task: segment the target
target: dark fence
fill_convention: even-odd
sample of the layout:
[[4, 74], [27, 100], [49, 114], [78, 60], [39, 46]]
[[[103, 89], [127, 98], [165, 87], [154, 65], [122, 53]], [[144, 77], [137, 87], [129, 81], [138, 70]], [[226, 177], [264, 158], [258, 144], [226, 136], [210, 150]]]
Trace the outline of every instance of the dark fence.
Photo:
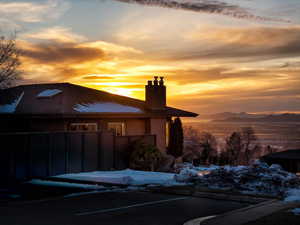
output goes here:
[[18, 133], [0, 134], [0, 177], [5, 180], [5, 178], [10, 179], [28, 179], [36, 177], [44, 177], [57, 175], [67, 173], [74, 173], [98, 170], [123, 169], [127, 167], [126, 156], [126, 152], [133, 141], [137, 140], [141, 140], [149, 144], [156, 145], [156, 140], [155, 135], [127, 136], [122, 136], [118, 137], [109, 132], [54, 132], [52, 133]]

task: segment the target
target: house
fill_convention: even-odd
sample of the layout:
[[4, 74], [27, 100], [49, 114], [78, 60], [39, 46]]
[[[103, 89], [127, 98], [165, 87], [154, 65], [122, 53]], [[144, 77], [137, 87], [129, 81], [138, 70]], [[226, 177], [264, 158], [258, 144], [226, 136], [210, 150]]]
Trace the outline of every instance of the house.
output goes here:
[[0, 133], [15, 132], [43, 132], [66, 131], [113, 131], [116, 136], [125, 136], [151, 134], [156, 135], [156, 141], [157, 147], [162, 151], [166, 150], [168, 138], [168, 124], [173, 117], [196, 117], [198, 114], [167, 106], [166, 103], [166, 88], [163, 77], [154, 77], [154, 80], [149, 81], [145, 87], [145, 101], [117, 95], [73, 84], [69, 83], [36, 84], [28, 85], [22, 85], [0, 91]]
[[300, 149], [291, 149], [293, 150], [288, 150], [280, 152], [273, 153], [263, 156], [262, 159], [263, 160], [269, 164], [277, 164], [281, 165], [284, 169], [290, 172], [299, 173], [300, 173]]

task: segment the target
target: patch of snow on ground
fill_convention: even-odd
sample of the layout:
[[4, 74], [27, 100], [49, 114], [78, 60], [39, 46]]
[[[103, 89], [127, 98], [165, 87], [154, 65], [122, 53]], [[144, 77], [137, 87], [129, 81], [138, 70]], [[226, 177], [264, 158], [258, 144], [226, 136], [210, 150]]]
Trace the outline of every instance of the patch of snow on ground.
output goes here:
[[118, 113], [140, 113], [144, 112], [140, 109], [135, 107], [123, 105], [115, 103], [110, 102], [106, 102], [104, 103], [100, 103], [80, 104], [76, 104], [73, 108], [74, 110], [78, 112], [82, 112], [107, 113], [111, 112]]
[[300, 187], [297, 189], [291, 189], [286, 192], [286, 198], [283, 200], [287, 202], [296, 201], [300, 201]]
[[57, 89], [48, 89], [46, 90], [45, 90], [41, 92], [37, 95], [37, 97], [41, 98], [45, 97], [44, 98], [48, 97], [52, 97], [62, 92], [61, 90]]
[[290, 211], [295, 215], [299, 216], [300, 214], [300, 208], [295, 208]]
[[141, 171], [126, 169], [127, 170], [115, 171], [103, 171], [87, 172], [59, 175], [55, 177], [70, 179], [86, 181], [90, 181], [97, 182], [114, 184], [133, 185], [151, 185], [149, 184], [167, 185], [165, 186], [179, 184], [175, 181], [174, 176], [175, 174], [171, 173], [155, 172]]
[[38, 185], [49, 186], [56, 187], [73, 188], [89, 189], [98, 190], [105, 189], [107, 188], [101, 185], [97, 185], [83, 184], [73, 183], [65, 182], [51, 181], [36, 179], [34, 179], [30, 181], [27, 183]]
[[0, 113], [14, 113], [19, 103], [23, 97], [24, 96], [24, 92], [22, 92], [21, 95], [10, 104], [0, 105]]
[[[270, 195], [275, 196], [290, 196], [292, 202], [293, 201], [300, 197], [300, 178], [294, 174], [283, 170], [279, 165], [275, 165], [269, 166], [265, 163], [257, 161], [253, 165], [247, 166], [214, 166], [210, 168], [199, 169], [190, 165], [184, 166], [180, 169], [178, 174], [175, 176], [175, 180], [179, 182], [191, 182], [197, 185], [207, 187], [213, 189], [223, 189], [241, 192], [241, 193]], [[296, 189], [293, 192], [292, 189]]]

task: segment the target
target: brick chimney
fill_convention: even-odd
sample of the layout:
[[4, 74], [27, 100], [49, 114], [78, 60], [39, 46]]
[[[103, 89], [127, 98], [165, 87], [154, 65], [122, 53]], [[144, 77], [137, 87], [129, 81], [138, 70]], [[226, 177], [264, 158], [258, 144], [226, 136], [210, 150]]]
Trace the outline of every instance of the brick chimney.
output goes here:
[[164, 84], [164, 77], [160, 77], [160, 80], [158, 80], [158, 76], [155, 76], [153, 82], [152, 80], [148, 81], [148, 83], [145, 87], [145, 99], [147, 107], [152, 110], [161, 110], [165, 109], [166, 103], [166, 87]]

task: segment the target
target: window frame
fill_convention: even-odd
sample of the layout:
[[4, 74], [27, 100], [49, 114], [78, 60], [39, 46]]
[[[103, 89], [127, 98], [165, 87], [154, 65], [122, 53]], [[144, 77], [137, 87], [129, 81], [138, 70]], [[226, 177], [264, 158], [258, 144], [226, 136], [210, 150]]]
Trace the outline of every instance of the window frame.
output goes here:
[[[69, 129], [67, 130], [72, 131], [87, 132], [98, 131], [98, 125], [97, 123], [93, 123], [89, 122], [88, 123], [84, 122], [77, 122], [73, 123], [70, 123], [69, 125]], [[71, 129], [71, 126], [92, 126], [90, 125], [95, 126], [95, 129], [91, 130], [76, 129], [74, 130]]]
[[110, 121], [112, 122], [107, 122], [107, 130], [110, 131], [110, 125], [121, 125], [121, 135], [117, 135], [116, 134], [116, 131], [115, 134], [116, 136], [121, 136], [126, 136], [126, 123], [123, 121]]

